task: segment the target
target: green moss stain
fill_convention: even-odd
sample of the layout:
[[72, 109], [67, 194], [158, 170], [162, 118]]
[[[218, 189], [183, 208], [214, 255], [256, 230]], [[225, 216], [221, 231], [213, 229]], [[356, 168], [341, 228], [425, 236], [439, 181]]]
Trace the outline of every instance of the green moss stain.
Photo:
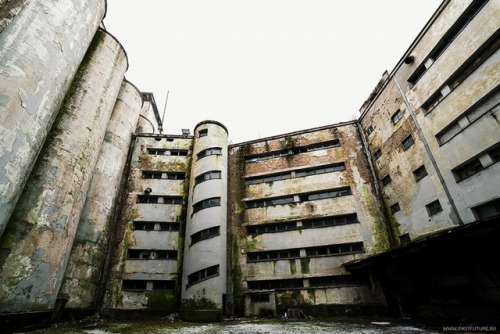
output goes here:
[[295, 275], [297, 272], [296, 263], [295, 259], [289, 259], [290, 271], [291, 275]]
[[211, 300], [206, 297], [206, 290], [202, 289], [197, 292], [192, 298], [184, 299], [182, 300], [181, 307], [182, 310], [217, 310], [218, 308], [217, 304]]
[[383, 216], [376, 199], [373, 195], [368, 186], [363, 184], [360, 188], [362, 198], [365, 204], [371, 219], [370, 220], [372, 227], [372, 234], [374, 241], [374, 246], [373, 253], [379, 253], [388, 250], [390, 246], [389, 236], [385, 225]]
[[150, 290], [145, 292], [147, 299], [147, 307], [152, 309], [165, 310], [178, 310], [178, 299], [176, 298], [175, 291], [158, 291]]
[[301, 273], [304, 274], [309, 274], [310, 272], [309, 264], [310, 262], [310, 258], [300, 258], [301, 268]]
[[244, 294], [246, 290], [243, 285], [243, 281], [241, 269], [239, 258], [239, 251], [240, 247], [237, 238], [234, 238], [232, 247], [233, 257], [232, 269], [233, 291], [233, 295], [240, 296]]
[[314, 289], [307, 289], [308, 300], [312, 302], [314, 304], [316, 304], [316, 292], [315, 294], [316, 290]]

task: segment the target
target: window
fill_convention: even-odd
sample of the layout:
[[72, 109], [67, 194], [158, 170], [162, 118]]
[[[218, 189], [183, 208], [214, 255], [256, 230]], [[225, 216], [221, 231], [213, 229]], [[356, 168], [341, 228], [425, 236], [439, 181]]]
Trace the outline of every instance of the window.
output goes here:
[[390, 208], [392, 214], [396, 213], [396, 212], [400, 211], [400, 207], [399, 203], [394, 203], [396, 204], [391, 205]]
[[200, 159], [212, 155], [222, 155], [222, 148], [218, 147], [215, 147], [207, 149], [201, 151], [197, 154], [197, 158]]
[[303, 194], [299, 195], [300, 200], [303, 201], [321, 200], [322, 199], [332, 198], [351, 195], [351, 191], [349, 187], [345, 187], [347, 188], [341, 188], [333, 190], [326, 191], [308, 194]]
[[479, 159], [477, 158], [476, 158], [464, 165], [458, 168], [453, 171], [455, 178], [457, 182], [461, 181], [479, 172], [484, 169]]
[[488, 1], [489, 0], [477, 0], [472, 2], [469, 6], [455, 22], [436, 45], [432, 51], [428, 55], [421, 64], [409, 78], [408, 82], [413, 85], [418, 81], [432, 64], [444, 51], [468, 24]]
[[254, 177], [248, 178], [245, 181], [245, 185], [249, 185], [268, 182], [272, 182], [291, 178], [291, 173], [289, 172], [285, 172], [287, 173], [282, 173], [270, 174], [263, 176]]
[[342, 286], [365, 285], [369, 285], [370, 283], [369, 277], [364, 275], [336, 275], [338, 276], [313, 277], [309, 278], [309, 287], [332, 287]]
[[253, 155], [245, 156], [245, 162], [249, 163], [277, 157], [295, 154], [298, 154], [316, 150], [332, 148], [340, 146], [338, 139], [302, 146], [298, 146], [287, 149], [280, 150], [267, 152]]
[[494, 162], [500, 162], [500, 146], [499, 146], [492, 149], [488, 152], [491, 158]]
[[198, 135], [199, 137], [203, 137], [208, 135], [208, 129], [202, 129], [198, 131]]
[[422, 179], [426, 176], [428, 175], [428, 174], [424, 165], [422, 165], [414, 171], [413, 172], [414, 177], [416, 182], [420, 181]]
[[161, 179], [180, 180], [184, 180], [185, 178], [185, 173], [179, 172], [172, 172], [152, 171], [143, 171], [141, 176], [145, 179]]
[[263, 207], [280, 205], [292, 203], [294, 202], [294, 200], [293, 196], [287, 196], [289, 197], [285, 197], [270, 199], [259, 200], [249, 201], [245, 203], [246, 209], [257, 208]]
[[173, 280], [156, 280], [152, 281], [152, 290], [175, 290], [175, 281]]
[[147, 281], [145, 280], [123, 280], [122, 283], [122, 290], [128, 291], [126, 290], [133, 291], [145, 291], [147, 287]]
[[155, 250], [133, 249], [128, 249], [128, 254], [127, 259], [139, 259], [144, 260], [167, 259], [171, 259], [176, 260], [178, 251], [174, 250]]
[[188, 282], [187, 286], [190, 286], [200, 282], [211, 278], [219, 275], [219, 265], [215, 265], [215, 266], [208, 267], [188, 275]]
[[365, 131], [366, 135], [369, 136], [374, 130], [372, 125], [370, 125]]
[[191, 235], [191, 242], [190, 246], [200, 241], [212, 238], [220, 235], [220, 226], [215, 226], [217, 227], [213, 227], [202, 230]]
[[252, 290], [263, 290], [276, 289], [299, 288], [303, 287], [303, 279], [278, 279], [276, 280], [268, 280], [252, 281], [248, 281], [248, 288]]
[[337, 216], [333, 216], [316, 219], [305, 220], [301, 223], [304, 229], [313, 228], [319, 228], [333, 226], [343, 225], [347, 224], [358, 223], [357, 217], [356, 213], [352, 214]]
[[373, 154], [375, 160], [376, 160], [381, 157], [382, 154], [381, 149], [377, 149]]
[[399, 109], [392, 115], [391, 120], [394, 125], [397, 124], [402, 118], [403, 114]]
[[196, 185], [202, 182], [214, 179], [221, 179], [221, 171], [209, 171], [199, 175], [195, 178], [195, 182], [194, 184]]
[[306, 248], [306, 256], [309, 257], [323, 256], [342, 255], [353, 253], [365, 252], [364, 251], [362, 242], [355, 243], [351, 243], [332, 245], [318, 247], [314, 247]]
[[247, 226], [247, 233], [250, 234], [271, 233], [278, 232], [283, 232], [287, 231], [296, 230], [298, 229], [297, 224], [297, 222], [285, 222], [287, 223], [269, 224], [264, 224]]
[[251, 303], [265, 303], [270, 302], [270, 295], [268, 294], [252, 294], [250, 295], [251, 301]]
[[161, 155], [180, 156], [187, 156], [188, 152], [188, 150], [173, 149], [153, 148], [147, 148], [147, 153], [150, 155]]
[[338, 164], [337, 164], [326, 166], [311, 168], [300, 170], [296, 172], [296, 177], [301, 177], [306, 176], [317, 175], [321, 174], [328, 173], [345, 170], [345, 165], [344, 163], [340, 163]]
[[411, 239], [409, 233], [405, 233], [405, 234], [400, 235], [399, 240], [400, 238], [400, 242], [402, 245], [411, 242]]
[[440, 200], [436, 200], [426, 205], [426, 206], [428, 213], [429, 216], [432, 216], [442, 211], [444, 211], [443, 210], [439, 201]]
[[247, 252], [247, 262], [267, 261], [272, 260], [287, 259], [296, 258], [300, 257], [300, 249], [285, 249], [281, 250], [268, 251], [256, 252]]
[[146, 204], [182, 204], [182, 197], [178, 196], [168, 196], [148, 195], [138, 195], [137, 198], [137, 203]]
[[212, 207], [219, 206], [221, 205], [221, 198], [219, 197], [213, 197], [215, 198], [211, 198], [195, 203], [193, 206], [193, 214], [201, 210]]
[[383, 177], [381, 181], [382, 181], [383, 186], [386, 186], [387, 185], [392, 181], [390, 176], [388, 173], [387, 175]]
[[152, 231], [179, 231], [179, 224], [177, 223], [160, 222], [148, 221], [134, 221], [133, 224], [133, 230]]
[[409, 136], [405, 138], [402, 142], [402, 144], [403, 150], [406, 150], [414, 144], [414, 141], [412, 136], [410, 134]]
[[476, 207], [472, 209], [477, 219], [485, 219], [496, 216], [500, 214], [500, 199], [497, 199], [493, 201]]

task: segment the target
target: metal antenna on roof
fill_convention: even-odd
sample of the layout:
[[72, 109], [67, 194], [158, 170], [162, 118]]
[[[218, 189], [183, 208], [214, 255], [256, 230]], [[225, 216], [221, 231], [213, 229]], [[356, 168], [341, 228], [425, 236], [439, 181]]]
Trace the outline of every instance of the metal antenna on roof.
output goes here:
[[[167, 103], [168, 101], [169, 91], [168, 89], [165, 102], [164, 109], [161, 122], [162, 124], [162, 128], [163, 130], [164, 119], [166, 111]], [[161, 134], [161, 131], [160, 132]]]

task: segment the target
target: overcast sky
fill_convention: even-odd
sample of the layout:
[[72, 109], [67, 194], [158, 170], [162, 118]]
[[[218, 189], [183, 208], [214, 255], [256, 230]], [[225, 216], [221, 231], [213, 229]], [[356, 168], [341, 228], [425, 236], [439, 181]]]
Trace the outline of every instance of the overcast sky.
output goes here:
[[359, 116], [359, 109], [386, 70], [391, 71], [439, 5], [441, 0], [296, 0], [141, 0], [108, 0], [108, 10], [104, 23], [108, 31], [120, 41], [128, 54], [129, 66], [126, 77], [142, 91], [153, 92], [161, 115], [163, 113], [167, 91], [169, 95], [163, 134], [180, 134], [183, 127], [192, 130], [198, 122], [209, 119], [221, 122], [228, 128], [230, 141], [236, 143], [299, 130], [351, 120]]

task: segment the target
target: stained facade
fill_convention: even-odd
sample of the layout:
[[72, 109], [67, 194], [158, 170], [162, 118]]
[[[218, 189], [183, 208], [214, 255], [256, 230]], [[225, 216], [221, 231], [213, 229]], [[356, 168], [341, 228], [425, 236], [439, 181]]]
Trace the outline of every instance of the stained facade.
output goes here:
[[[499, 269], [493, 258], [500, 208], [500, 152], [498, 31], [500, 24], [500, 6], [494, 0], [444, 1], [392, 71], [385, 74], [362, 107], [360, 119], [230, 145], [230, 130], [216, 120], [205, 120], [181, 134], [164, 134], [153, 94], [141, 92], [124, 78], [128, 64], [125, 51], [116, 39], [98, 25], [105, 12], [105, 2], [88, 0], [81, 3], [86, 9], [47, 6], [41, 1], [16, 1], [8, 15], [0, 16], [0, 70], [6, 80], [0, 82], [1, 134], [0, 265], [0, 321], [9, 327], [26, 318], [44, 325], [57, 317], [99, 312], [114, 317], [177, 313], [186, 319], [216, 320], [223, 316], [277, 316], [288, 312], [318, 316], [390, 312], [423, 315], [422, 309], [453, 317], [458, 307], [472, 309], [485, 304], [484, 315], [499, 309]], [[22, 52], [35, 39], [45, 52]], [[42, 35], [38, 29], [24, 29], [27, 21], [47, 27]], [[73, 23], [71, 40], [60, 32]], [[467, 292], [455, 298], [457, 289]], [[474, 247], [466, 253], [463, 244]], [[74, 52], [64, 52], [70, 45]], [[460, 262], [470, 269], [460, 269]]]

